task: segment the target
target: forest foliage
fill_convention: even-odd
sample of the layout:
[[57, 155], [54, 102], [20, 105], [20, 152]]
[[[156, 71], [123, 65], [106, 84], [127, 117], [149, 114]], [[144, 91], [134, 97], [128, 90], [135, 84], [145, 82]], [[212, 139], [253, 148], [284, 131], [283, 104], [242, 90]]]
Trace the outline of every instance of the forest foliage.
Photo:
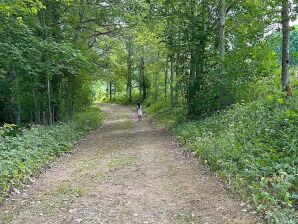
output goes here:
[[99, 127], [102, 121], [102, 114], [97, 106], [75, 115], [75, 120], [67, 123], [60, 123], [50, 126], [36, 125], [32, 125], [25, 127], [7, 124], [0, 128], [0, 201], [1, 203], [10, 192], [18, 192], [20, 188], [26, 184], [31, 183], [33, 177], [39, 174], [42, 169], [47, 167], [51, 162], [55, 161], [58, 157], [70, 152], [71, 152], [76, 141], [83, 137], [91, 131]]
[[255, 207], [258, 212], [264, 213], [267, 220], [271, 223], [297, 223], [297, 217], [298, 183], [297, 172], [297, 166], [298, 156], [297, 145], [298, 133], [297, 129], [298, 123], [298, 99], [296, 95], [291, 101], [284, 100], [283, 96], [271, 96], [254, 102], [234, 104], [230, 109], [216, 112], [211, 116], [195, 121], [185, 121], [180, 109], [173, 110], [157, 107], [151, 107], [148, 111], [153, 117], [157, 121], [167, 126], [175, 135], [183, 143], [192, 151], [238, 194], [245, 200], [247, 200]]
[[127, 103], [142, 102], [147, 107], [146, 111], [159, 121], [170, 127], [173, 133], [224, 179], [230, 186], [244, 198], [252, 203], [258, 211], [262, 213], [270, 223], [297, 223], [297, 183], [298, 176], [297, 105], [297, 29], [290, 26], [290, 20], [295, 21], [297, 14], [297, 1], [215, 1], [211, 0], [195, 1], [152, 1], [137, 2], [136, 11], [126, 21], [128, 25], [123, 36], [112, 40], [118, 42], [110, 56], [113, 64], [104, 79], [106, 86], [106, 98], [112, 101]]
[[[92, 87], [93, 81], [98, 79], [98, 75], [101, 68], [100, 54], [92, 46], [92, 38], [103, 35], [107, 35], [109, 23], [110, 18], [104, 9], [99, 6], [95, 8], [88, 4], [82, 4], [78, 1], [58, 1], [54, 0], [48, 1], [31, 0], [23, 1], [15, 0], [13, 1], [1, 2], [0, 11], [0, 122], [14, 123], [18, 124], [23, 123], [52, 124], [58, 121], [65, 120], [72, 118], [74, 114], [89, 106], [92, 102]], [[95, 25], [94, 17], [99, 17], [103, 25]]]
[[141, 102], [147, 107], [147, 111], [160, 120], [164, 120], [181, 139], [226, 180], [239, 193], [248, 200], [273, 223], [295, 223], [297, 212], [297, 147], [297, 90], [298, 86], [297, 51], [298, 30], [289, 23], [297, 19], [297, 0], [271, 0], [265, 1], [247, 0], [127, 0], [14, 0], [0, 2], [0, 123], [29, 124], [52, 124], [73, 119], [77, 113], [89, 107], [93, 100], [115, 101], [124, 103]]

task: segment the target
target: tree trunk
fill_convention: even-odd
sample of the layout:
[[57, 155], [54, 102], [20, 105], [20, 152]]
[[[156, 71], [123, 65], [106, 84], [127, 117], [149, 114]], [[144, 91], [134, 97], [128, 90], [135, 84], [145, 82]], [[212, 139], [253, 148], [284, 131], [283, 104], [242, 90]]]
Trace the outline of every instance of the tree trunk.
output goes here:
[[13, 93], [13, 97], [15, 105], [15, 122], [16, 124], [20, 124], [21, 122], [21, 112], [20, 97], [20, 93], [18, 92], [20, 88], [19, 87], [19, 82], [17, 77], [17, 73], [15, 69], [12, 69], [12, 76], [14, 80], [15, 84], [15, 87]]
[[110, 80], [109, 85], [109, 98], [111, 102], [112, 100], [112, 93], [113, 95], [112, 86], [113, 85], [112, 80]]
[[191, 62], [190, 69], [190, 80], [191, 84], [194, 83], [194, 82], [196, 78], [196, 65], [195, 54], [193, 50], [191, 53], [191, 57], [190, 64]]
[[165, 72], [164, 83], [164, 98], [166, 102], [167, 100], [167, 92], [168, 92], [167, 88], [168, 84], [168, 57], [166, 60]]
[[19, 102], [16, 107], [16, 124], [20, 124], [21, 122], [21, 108]]
[[143, 96], [143, 100], [145, 100], [147, 97], [147, 86], [145, 78], [144, 77], [144, 81], [142, 82], [144, 82], [142, 92]]
[[154, 96], [154, 102], [157, 102], [158, 100], [159, 86], [158, 79], [159, 77], [156, 73], [155, 75], [154, 79], [155, 77], [154, 84], [155, 84], [154, 87], [155, 85]]
[[290, 22], [289, 15], [289, 9], [290, 5], [289, 0], [282, 0], [282, 13], [281, 11], [282, 19], [282, 31], [283, 35], [282, 50], [282, 73], [281, 78], [282, 86], [282, 90], [287, 93], [288, 98], [292, 95], [290, 84], [289, 65], [289, 20]]
[[47, 123], [46, 116], [46, 111], [43, 111], [42, 114], [42, 124], [46, 124]]
[[58, 108], [57, 119], [58, 121], [61, 117], [63, 111], [64, 114], [64, 104], [62, 96], [62, 90], [63, 82], [60, 74], [59, 82], [58, 99]]
[[171, 106], [173, 109], [174, 105], [174, 66], [173, 57], [171, 57], [170, 64], [170, 100]]
[[32, 92], [34, 100], [35, 112], [35, 123], [40, 124], [40, 116], [39, 107], [38, 105], [36, 93], [34, 88], [33, 87]]
[[132, 42], [131, 38], [129, 38], [127, 44], [126, 48], [127, 48], [128, 55], [127, 62], [127, 93], [129, 101], [130, 102], [132, 102]]
[[51, 92], [50, 87], [51, 89], [50, 83], [50, 79], [48, 73], [47, 76], [47, 87], [48, 103], [48, 114], [49, 112], [48, 117], [49, 115], [48, 120], [48, 122], [50, 125], [53, 124], [52, 108], [51, 105]]
[[140, 66], [141, 82], [142, 89], [141, 91], [143, 95], [143, 99], [144, 101], [147, 97], [147, 86], [145, 74], [145, 62], [143, 56], [140, 61]]
[[132, 100], [132, 87], [131, 72], [131, 66], [128, 73], [127, 88], [127, 93], [129, 101], [130, 103]]
[[[195, 81], [196, 77], [196, 62], [197, 64], [196, 55], [196, 51], [193, 47], [190, 51], [190, 82], [191, 86]], [[195, 15], [195, 7], [197, 3], [195, 0], [192, 0], [191, 3], [190, 7], [191, 6], [190, 10], [191, 18], [195, 19], [193, 18], [197, 17]], [[195, 39], [196, 33], [197, 32], [193, 31], [192, 34], [190, 41], [194, 41], [192, 40]]]
[[143, 89], [142, 84], [142, 80], [140, 80], [139, 83], [139, 95], [142, 96], [143, 96], [142, 93], [142, 87]]
[[219, 55], [222, 62], [224, 60], [225, 50], [225, 32], [226, 14], [226, 4], [225, 0], [220, 0], [219, 5], [219, 12], [220, 16], [219, 27]]
[[109, 82], [107, 82], [106, 85], [106, 94], [109, 95]]
[[116, 99], [116, 94], [117, 90], [116, 85], [117, 87], [117, 82], [115, 80], [114, 85], [114, 92], [113, 90], [114, 96], [114, 102]]

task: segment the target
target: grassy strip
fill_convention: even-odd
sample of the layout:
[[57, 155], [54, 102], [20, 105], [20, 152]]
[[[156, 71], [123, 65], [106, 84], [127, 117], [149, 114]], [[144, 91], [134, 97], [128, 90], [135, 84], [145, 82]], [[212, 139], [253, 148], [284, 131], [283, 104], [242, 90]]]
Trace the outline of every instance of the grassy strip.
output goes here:
[[268, 99], [255, 102], [244, 105], [238, 104], [223, 112], [219, 112], [210, 117], [201, 120], [190, 122], [185, 121], [181, 122], [181, 111], [158, 110], [152, 106], [148, 111], [156, 120], [170, 127], [173, 132], [188, 148], [192, 150], [215, 171], [238, 193], [245, 199], [251, 201], [257, 210], [265, 214], [269, 223], [298, 223], [297, 217], [298, 185], [298, 96], [288, 101], [281, 98], [268, 97]]
[[10, 136], [0, 139], [0, 203], [4, 198], [13, 188], [18, 188], [32, 176], [36, 175], [43, 168], [58, 157], [72, 150], [74, 142], [90, 132], [100, 126], [102, 119], [102, 114], [98, 107], [92, 107], [86, 111], [77, 115], [73, 121], [68, 123], [62, 123], [51, 126], [35, 126], [29, 129], [21, 131], [22, 133], [15, 136]]

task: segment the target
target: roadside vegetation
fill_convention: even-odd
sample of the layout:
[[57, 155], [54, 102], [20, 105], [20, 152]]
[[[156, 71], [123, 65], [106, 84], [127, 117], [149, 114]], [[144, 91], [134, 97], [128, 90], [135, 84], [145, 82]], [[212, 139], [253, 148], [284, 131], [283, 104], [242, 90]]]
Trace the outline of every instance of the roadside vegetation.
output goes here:
[[242, 103], [233, 105], [231, 108], [217, 112], [210, 116], [193, 121], [184, 120], [179, 110], [175, 111], [153, 106], [147, 110], [154, 119], [168, 127], [181, 142], [183, 143], [216, 172], [219, 176], [224, 181], [245, 200], [250, 202], [260, 212], [264, 213], [270, 223], [297, 223], [298, 193], [298, 180], [297, 176], [298, 158], [298, 133], [297, 129], [298, 123], [298, 98], [297, 96], [290, 100], [286, 100], [282, 97], [271, 97], [246, 104]]
[[74, 119], [71, 121], [63, 123], [62, 122], [51, 126], [33, 125], [27, 125], [26, 127], [7, 124], [0, 128], [0, 203], [11, 192], [17, 193], [25, 183], [30, 183], [32, 178], [40, 173], [40, 171], [61, 156], [72, 151], [74, 143], [85, 136], [93, 130], [100, 126], [102, 119], [102, 112], [95, 106], [83, 112], [75, 115]]
[[34, 176], [58, 157], [72, 150], [73, 144], [91, 131], [100, 126], [102, 115], [98, 107], [92, 107], [95, 97], [96, 90], [95, 86], [103, 70], [101, 67], [102, 61], [97, 49], [91, 46], [90, 37], [101, 36], [97, 27], [92, 27], [96, 21], [91, 21], [82, 25], [82, 17], [86, 10], [91, 17], [97, 16], [106, 21], [111, 17], [107, 14], [103, 15], [104, 9], [94, 8], [88, 5], [81, 5], [79, 1], [33, 0], [15, 0], [11, 1], [0, 1], [0, 202], [12, 191], [16, 192]]

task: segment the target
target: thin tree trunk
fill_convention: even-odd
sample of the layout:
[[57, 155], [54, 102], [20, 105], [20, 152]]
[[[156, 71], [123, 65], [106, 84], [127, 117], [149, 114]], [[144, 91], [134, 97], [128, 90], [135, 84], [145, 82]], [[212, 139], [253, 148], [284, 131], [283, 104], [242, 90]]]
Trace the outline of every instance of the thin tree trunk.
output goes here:
[[129, 102], [133, 101], [132, 100], [132, 61], [131, 56], [132, 58], [132, 41], [130, 37], [127, 44], [128, 57], [127, 60], [127, 91]]
[[129, 64], [128, 74], [127, 87], [127, 91], [129, 102], [133, 101], [132, 100], [132, 87], [131, 72], [131, 67]]
[[56, 112], [56, 105], [52, 105], [52, 124], [56, 123], [55, 122]]
[[224, 59], [225, 53], [225, 32], [226, 14], [226, 4], [225, 0], [220, 0], [219, 5], [219, 12], [220, 16], [219, 27], [219, 54], [220, 58], [223, 62]]
[[113, 95], [112, 87], [112, 83], [113, 85], [112, 80], [110, 80], [109, 85], [109, 94], [110, 98], [109, 96], [111, 102], [112, 99], [112, 93]]
[[20, 124], [21, 122], [21, 109], [19, 96], [19, 92], [16, 91], [19, 91], [19, 85], [17, 77], [17, 73], [15, 69], [12, 69], [12, 76], [15, 82], [15, 89], [13, 93], [14, 94], [13, 97], [15, 102], [14, 102], [16, 106], [15, 107], [15, 122], [16, 124]]
[[[205, 63], [205, 56], [207, 37], [205, 36], [200, 39], [200, 46], [197, 48], [201, 49], [198, 51], [197, 61], [198, 59], [197, 65], [196, 78], [198, 79], [200, 75], [202, 77], [204, 73], [205, 67], [204, 69]], [[201, 30], [203, 31], [205, 30], [206, 22], [206, 18], [208, 13], [206, 9], [208, 8], [206, 0], [202, 0], [202, 25]]]
[[117, 87], [117, 82], [115, 80], [114, 85], [114, 92], [113, 90], [114, 96], [114, 102], [116, 99], [116, 94], [117, 90], [116, 85]]
[[173, 57], [171, 57], [170, 64], [170, 100], [171, 106], [173, 109], [174, 105], [174, 66]]
[[142, 89], [141, 91], [143, 95], [143, 97], [142, 97], [144, 101], [147, 97], [147, 86], [145, 74], [145, 62], [143, 56], [140, 61], [140, 66], [141, 82]]
[[41, 124], [40, 123], [40, 118], [39, 109], [37, 101], [36, 93], [34, 88], [33, 87], [32, 92], [34, 100], [35, 112], [35, 123]]
[[282, 73], [281, 78], [282, 86], [282, 90], [287, 93], [288, 98], [292, 95], [290, 84], [289, 65], [289, 20], [290, 22], [289, 15], [289, 9], [290, 5], [289, 0], [282, 0], [282, 14], [281, 12], [282, 18], [282, 31], [283, 35], [282, 50]]
[[173, 85], [174, 99], [174, 106], [177, 102], [178, 104], [179, 98], [179, 91], [177, 91], [177, 85], [178, 81], [177, 83], [178, 74], [181, 74], [182, 70], [181, 68], [182, 68], [181, 64], [178, 63], [180, 61], [181, 63], [181, 60], [179, 54], [177, 54], [176, 59], [176, 61], [177, 63], [175, 63], [173, 77], [177, 77], [176, 78], [175, 88]]
[[106, 94], [109, 94], [109, 82], [107, 82], [106, 85], [107, 85], [106, 88]]
[[190, 64], [191, 62], [190, 69], [190, 82], [193, 83], [194, 83], [194, 82], [196, 78], [196, 64], [195, 55], [193, 51], [191, 53], [191, 57]]
[[155, 85], [154, 98], [154, 102], [157, 102], [158, 100], [159, 86], [158, 79], [159, 77], [156, 73], [155, 75], [155, 80], [154, 81]]
[[167, 92], [168, 92], [167, 88], [168, 84], [168, 57], [166, 60], [165, 72], [164, 83], [164, 98], [166, 102], [167, 100]]
[[[195, 49], [191, 49], [190, 52], [190, 85], [191, 85], [195, 82], [196, 76], [196, 61], [197, 63]], [[195, 0], [192, 0], [191, 3], [190, 13], [192, 18], [195, 18], [195, 5], [197, 4]], [[190, 41], [195, 38], [196, 34], [193, 30], [191, 39]]]
[[42, 116], [42, 123], [45, 124], [47, 123], [46, 118], [46, 111], [43, 111]]
[[144, 101], [147, 97], [147, 86], [146, 81], [144, 76], [143, 80], [144, 78], [143, 83], [143, 90], [142, 88], [143, 99]]
[[[62, 106], [64, 110], [64, 107], [64, 105], [62, 95], [62, 90], [63, 82], [61, 77], [60, 75], [59, 83], [58, 98], [58, 107], [57, 120], [61, 119], [60, 118], [61, 113], [62, 114]], [[63, 109], [63, 113], [64, 111]]]
[[13, 115], [12, 108], [9, 108], [9, 112], [10, 122], [8, 123], [13, 123], [14, 117], [13, 119]]
[[49, 75], [47, 73], [47, 87], [48, 103], [48, 114], [49, 112], [48, 117], [49, 115], [48, 120], [48, 121], [50, 125], [53, 124], [52, 106], [51, 105], [51, 92], [50, 88], [51, 88]]
[[16, 124], [20, 124], [21, 122], [21, 108], [19, 102], [16, 107]]

